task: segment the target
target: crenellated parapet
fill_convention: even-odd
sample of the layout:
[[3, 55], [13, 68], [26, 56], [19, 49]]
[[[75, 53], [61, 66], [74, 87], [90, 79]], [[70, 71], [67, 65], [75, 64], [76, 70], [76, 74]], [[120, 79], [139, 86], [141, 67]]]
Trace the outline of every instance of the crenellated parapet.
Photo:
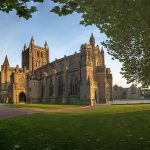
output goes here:
[[37, 69], [38, 68], [42, 67], [42, 66], [47, 64], [48, 62], [49, 64], [49, 48], [47, 42], [45, 42], [44, 47], [39, 46], [35, 45], [34, 38], [32, 37], [29, 44], [29, 46], [27, 49], [26, 44], [23, 48], [22, 55], [22, 67], [26, 67], [28, 69], [26, 70], [32, 71]]

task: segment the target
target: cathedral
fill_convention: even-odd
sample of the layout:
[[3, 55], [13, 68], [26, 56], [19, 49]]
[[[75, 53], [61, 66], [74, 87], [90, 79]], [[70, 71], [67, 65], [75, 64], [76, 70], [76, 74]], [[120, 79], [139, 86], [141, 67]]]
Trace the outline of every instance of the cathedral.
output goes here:
[[110, 68], [106, 68], [105, 64], [105, 60], [103, 48], [100, 49], [98, 45], [95, 45], [95, 39], [92, 33], [89, 42], [90, 43], [81, 45], [79, 53], [76, 52], [72, 55], [68, 56], [64, 55], [64, 57], [60, 59], [56, 59], [52, 62], [50, 62], [49, 57], [49, 48], [47, 43], [45, 41], [44, 47], [35, 46], [35, 42], [33, 36], [31, 39], [28, 48], [25, 44], [22, 51], [22, 66], [20, 69], [18, 65], [15, 67], [11, 67], [8, 59], [6, 55], [4, 62], [1, 66], [0, 77], [0, 101], [7, 103], [14, 103], [14, 104], [22, 102], [29, 103], [43, 103], [82, 104], [90, 104], [92, 105], [101, 103], [105, 103], [110, 100], [112, 100], [112, 76]]

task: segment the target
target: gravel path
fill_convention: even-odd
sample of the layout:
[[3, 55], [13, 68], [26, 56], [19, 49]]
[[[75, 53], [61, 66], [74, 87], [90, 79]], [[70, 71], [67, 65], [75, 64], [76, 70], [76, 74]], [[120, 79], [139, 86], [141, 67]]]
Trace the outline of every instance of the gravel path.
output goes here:
[[1, 104], [0, 107], [0, 120], [3, 119], [10, 117], [19, 116], [19, 115], [23, 115], [28, 114], [26, 115], [30, 114], [35, 113], [38, 111], [21, 109], [7, 107]]

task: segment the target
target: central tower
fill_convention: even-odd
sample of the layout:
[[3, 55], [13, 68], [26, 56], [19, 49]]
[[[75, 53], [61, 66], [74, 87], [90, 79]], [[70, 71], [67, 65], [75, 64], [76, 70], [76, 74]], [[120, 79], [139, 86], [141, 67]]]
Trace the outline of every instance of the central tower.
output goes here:
[[30, 41], [29, 46], [27, 49], [26, 44], [24, 46], [22, 52], [22, 68], [26, 67], [27, 70], [32, 71], [37, 69], [38, 68], [43, 67], [41, 66], [45, 65], [49, 63], [49, 48], [47, 42], [45, 42], [44, 47], [40, 47], [35, 45], [33, 36]]

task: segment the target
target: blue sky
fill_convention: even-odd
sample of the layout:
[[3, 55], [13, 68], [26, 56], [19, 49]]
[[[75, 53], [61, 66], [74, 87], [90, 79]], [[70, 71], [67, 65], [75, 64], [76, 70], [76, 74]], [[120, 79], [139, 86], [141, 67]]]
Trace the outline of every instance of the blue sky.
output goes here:
[[[75, 52], [79, 52], [80, 45], [89, 41], [89, 38], [92, 32], [96, 39], [96, 44], [101, 46], [100, 42], [101, 42], [107, 38], [104, 34], [100, 34], [99, 30], [95, 26], [91, 26], [85, 27], [79, 24], [81, 19], [80, 15], [76, 14], [60, 17], [53, 13], [49, 12], [53, 5], [49, 0], [48, 0], [42, 4], [36, 4], [38, 8], [38, 12], [34, 13], [32, 18], [26, 21], [26, 20], [15, 15], [15, 11], [8, 14], [0, 12], [0, 64], [2, 64], [4, 60], [6, 54], [7, 54], [11, 66], [16, 66], [17, 63], [21, 67], [21, 53], [24, 43], [28, 45], [32, 36], [34, 36], [35, 43], [40, 46], [44, 46], [44, 42], [47, 41], [50, 49], [50, 61], [52, 61], [56, 58], [60, 58], [65, 55], [69, 55]], [[126, 84], [126, 80], [122, 78], [120, 74], [121, 64], [116, 60], [111, 60], [111, 56], [108, 55], [105, 48], [105, 60], [107, 67], [111, 68], [113, 76], [113, 83], [122, 86], [126, 87], [130, 86]]]

